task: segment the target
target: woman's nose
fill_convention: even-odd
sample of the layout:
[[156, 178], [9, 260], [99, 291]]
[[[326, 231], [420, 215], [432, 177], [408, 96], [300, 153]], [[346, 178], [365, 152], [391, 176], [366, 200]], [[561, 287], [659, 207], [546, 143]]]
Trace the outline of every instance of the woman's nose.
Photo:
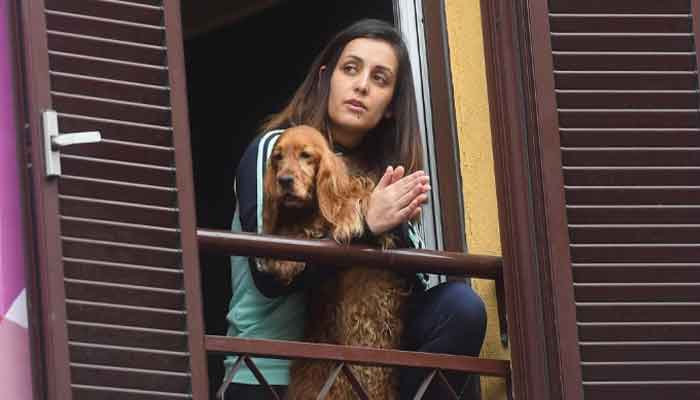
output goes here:
[[367, 94], [369, 89], [369, 76], [365, 75], [366, 74], [362, 74], [357, 76], [357, 78], [354, 83], [354, 90], [359, 93], [363, 94]]

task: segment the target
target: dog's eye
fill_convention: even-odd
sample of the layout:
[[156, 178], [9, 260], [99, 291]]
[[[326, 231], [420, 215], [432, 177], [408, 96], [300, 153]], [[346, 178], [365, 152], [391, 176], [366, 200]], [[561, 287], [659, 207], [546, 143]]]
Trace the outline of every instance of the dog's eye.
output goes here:
[[300, 158], [303, 159], [307, 159], [311, 158], [311, 154], [309, 152], [303, 151], [300, 154]]
[[278, 162], [282, 160], [282, 158], [283, 158], [281, 153], [275, 153], [273, 154], [272, 154], [271, 158], [273, 162]]

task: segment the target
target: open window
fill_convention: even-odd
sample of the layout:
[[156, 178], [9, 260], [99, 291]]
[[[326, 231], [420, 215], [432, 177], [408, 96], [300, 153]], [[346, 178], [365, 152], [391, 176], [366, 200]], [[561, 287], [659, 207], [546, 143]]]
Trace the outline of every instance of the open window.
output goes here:
[[[450, 231], [443, 231], [441, 210], [453, 221], [455, 213], [462, 220], [457, 175], [456, 146], [446, 143], [454, 133], [451, 128], [436, 142], [434, 135], [432, 89], [437, 92], [436, 104], [450, 99], [446, 76], [441, 87], [434, 82], [440, 66], [442, 76], [447, 72], [444, 59], [432, 61], [433, 75], [429, 70], [423, 19], [424, 6], [421, 1], [364, 0], [351, 2], [341, 1], [313, 0], [312, 1], [212, 2], [205, 4], [182, 2], [182, 9], [189, 108], [198, 226], [202, 228], [229, 229], [235, 206], [232, 189], [236, 166], [247, 145], [258, 133], [264, 119], [284, 106], [305, 76], [312, 61], [334, 34], [361, 18], [375, 18], [395, 23], [403, 33], [410, 52], [424, 144], [426, 165], [433, 183], [432, 198], [423, 215], [427, 246], [434, 249], [464, 250], [463, 224], [451, 224]], [[223, 334], [226, 329], [224, 317], [231, 291], [230, 281], [222, 278], [228, 271], [228, 258], [202, 254], [205, 324], [209, 334]], [[443, 125], [451, 125], [450, 102], [438, 108]], [[220, 358], [214, 357], [210, 365], [210, 376], [221, 370]], [[440, 7], [433, 6], [427, 10], [437, 16], [443, 14]], [[445, 193], [450, 202], [441, 208], [440, 193]], [[439, 47], [429, 54], [433, 57], [445, 48]]]

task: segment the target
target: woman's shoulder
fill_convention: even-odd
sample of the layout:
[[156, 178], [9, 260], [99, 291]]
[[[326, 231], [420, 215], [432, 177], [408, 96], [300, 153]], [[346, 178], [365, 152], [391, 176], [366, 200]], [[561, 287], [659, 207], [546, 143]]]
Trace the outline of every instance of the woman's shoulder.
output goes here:
[[[245, 170], [260, 168], [261, 164], [269, 155], [276, 140], [283, 131], [282, 129], [275, 129], [257, 135], [248, 145], [239, 162], [238, 171]], [[264, 154], [267, 157], [260, 157]]]

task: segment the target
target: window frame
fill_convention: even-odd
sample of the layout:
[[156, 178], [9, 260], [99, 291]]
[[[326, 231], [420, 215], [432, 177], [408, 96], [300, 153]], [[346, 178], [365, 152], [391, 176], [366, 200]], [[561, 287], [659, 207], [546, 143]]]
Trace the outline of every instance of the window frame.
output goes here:
[[568, 228], [566, 220], [557, 115], [554, 96], [554, 81], [549, 32], [548, 5], [546, 0], [480, 0], [492, 131], [504, 272], [512, 362], [513, 391], [519, 399], [583, 399], [582, 382], [570, 261]]
[[[394, 0], [396, 24], [404, 35], [412, 57], [414, 75], [419, 111], [424, 131], [423, 141], [425, 146], [426, 166], [433, 182], [432, 203], [425, 209], [424, 220], [428, 245], [433, 245], [437, 250], [467, 252], [459, 156], [459, 148], [454, 107], [444, 0], [434, 1], [412, 0]], [[432, 217], [432, 221], [425, 220]], [[433, 133], [440, 132], [439, 136]]]

